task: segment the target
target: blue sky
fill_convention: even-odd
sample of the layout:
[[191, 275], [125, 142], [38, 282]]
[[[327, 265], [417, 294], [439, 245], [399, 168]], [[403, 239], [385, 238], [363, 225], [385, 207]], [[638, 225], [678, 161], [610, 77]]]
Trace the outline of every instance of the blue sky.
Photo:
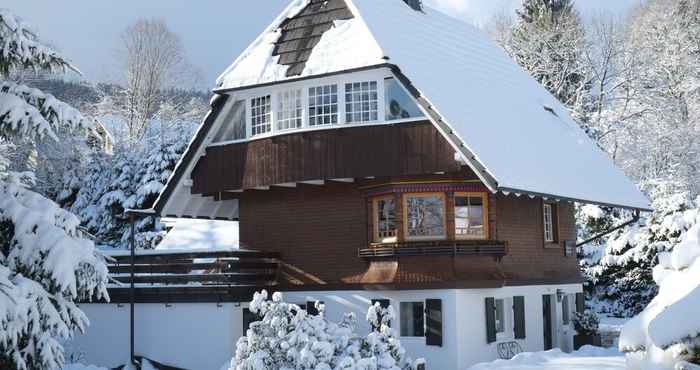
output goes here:
[[[287, 4], [289, 0], [231, 0], [227, 1], [207, 0], [130, 0], [108, 1], [83, 0], [57, 1], [35, 0], [0, 0], [0, 7], [8, 7], [33, 25], [43, 39], [50, 42], [83, 71], [84, 78], [91, 80], [111, 80], [117, 78], [118, 72], [115, 52], [121, 31], [139, 17], [155, 17], [164, 19], [174, 31], [181, 36], [191, 63], [202, 71], [205, 84], [212, 86], [215, 79]], [[476, 24], [482, 24], [488, 21], [494, 14], [515, 9], [522, 0], [423, 0], [428, 4], [455, 16]], [[606, 12], [622, 15], [641, 0], [578, 0], [577, 5], [584, 15]]]

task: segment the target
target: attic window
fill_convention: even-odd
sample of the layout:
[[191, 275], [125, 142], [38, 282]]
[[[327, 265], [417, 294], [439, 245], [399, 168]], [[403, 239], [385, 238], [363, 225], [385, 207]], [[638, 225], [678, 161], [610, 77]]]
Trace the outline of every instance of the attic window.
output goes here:
[[404, 0], [405, 3], [413, 9], [417, 11], [421, 11], [423, 10], [422, 6], [422, 0]]

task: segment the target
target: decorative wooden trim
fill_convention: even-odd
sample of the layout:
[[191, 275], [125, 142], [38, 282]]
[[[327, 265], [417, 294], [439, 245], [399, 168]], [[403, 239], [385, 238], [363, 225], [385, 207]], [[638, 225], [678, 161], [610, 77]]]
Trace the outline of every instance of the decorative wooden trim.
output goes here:
[[[442, 240], [447, 239], [448, 232], [447, 234], [446, 203], [446, 196], [444, 192], [416, 192], [412, 193], [406, 193], [402, 194], [403, 218], [403, 230], [404, 240], [409, 241], [419, 241]], [[429, 197], [432, 196], [436, 196], [442, 199], [443, 207], [442, 218], [444, 230], [444, 234], [439, 236], [413, 237], [409, 236], [408, 229], [408, 208], [407, 201], [409, 197]]]
[[488, 256], [499, 260], [507, 254], [507, 248], [506, 243], [502, 241], [486, 240], [461, 240], [457, 241], [438, 241], [408, 242], [388, 244], [379, 244], [358, 250], [358, 256], [365, 259], [388, 258], [406, 256], [438, 256], [442, 255], [453, 256]]
[[[484, 230], [484, 236], [480, 237], [458, 236], [456, 232], [456, 211], [455, 213], [455, 240], [486, 240], [490, 238], [490, 234], [489, 215], [490, 207], [488, 193], [484, 192], [454, 192], [454, 198], [459, 197], [481, 197], [482, 201], [483, 208], [482, 213], [482, 223]], [[455, 211], [456, 209], [456, 199], [454, 205]]]

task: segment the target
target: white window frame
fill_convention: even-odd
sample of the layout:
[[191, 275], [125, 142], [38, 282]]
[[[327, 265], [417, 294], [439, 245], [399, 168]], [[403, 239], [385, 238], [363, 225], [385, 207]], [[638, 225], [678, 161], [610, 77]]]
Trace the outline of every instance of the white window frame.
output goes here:
[[[380, 113], [386, 108], [379, 105], [379, 102], [384, 100], [380, 98], [380, 94], [379, 90], [380, 88], [385, 90], [384, 84], [384, 80], [379, 81], [375, 80], [368, 80], [366, 81], [348, 81], [342, 85], [342, 91], [344, 102], [345, 112], [344, 116], [345, 124], [366, 124], [375, 123], [380, 121]], [[359, 84], [361, 89], [364, 83], [368, 84], [368, 88], [367, 92], [371, 95], [371, 84], [375, 83], [375, 92], [377, 96], [376, 102], [377, 106], [375, 110], [376, 114], [376, 119], [371, 119], [372, 110], [370, 105], [368, 113], [370, 116], [368, 120], [364, 122], [363, 118], [359, 121], [352, 120], [348, 122], [347, 117], [348, 113], [347, 108], [347, 104], [357, 104], [358, 102], [353, 101], [352, 103], [348, 103], [347, 98], [348, 93], [347, 88], [351, 84], [353, 89], [355, 84]], [[352, 91], [349, 95], [361, 95], [362, 91], [358, 92]], [[365, 111], [361, 108], [358, 114], [362, 115]], [[371, 99], [367, 103], [372, 104]], [[358, 113], [353, 111], [353, 115]], [[361, 100], [359, 104], [363, 103]]]
[[[276, 136], [302, 132], [353, 127], [363, 127], [377, 125], [387, 125], [421, 121], [425, 121], [429, 119], [426, 112], [402, 84], [400, 85], [407, 93], [412, 102], [423, 112], [423, 116], [389, 121], [385, 120], [385, 94], [386, 90], [384, 84], [386, 78], [393, 78], [400, 82], [389, 68], [378, 68], [369, 70], [309, 79], [297, 79], [273, 85], [269, 85], [239, 90], [231, 94], [231, 98], [246, 101], [245, 109], [246, 121], [246, 138], [235, 140], [214, 143], [208, 142], [207, 146], [220, 146], [252, 141]], [[377, 82], [378, 107], [377, 120], [369, 122], [347, 123], [345, 108], [345, 83], [367, 82], [373, 81]], [[334, 124], [315, 126], [309, 126], [308, 88], [313, 87], [333, 84], [338, 85], [338, 122]], [[291, 90], [301, 90], [302, 98], [302, 127], [298, 128], [279, 130], [277, 126], [279, 100], [279, 94]], [[265, 133], [252, 136], [252, 123], [250, 99], [267, 95], [271, 96], [271, 130]], [[214, 125], [221, 125], [220, 121]]]
[[543, 203], [543, 224], [544, 238], [545, 242], [551, 243], [554, 242], [554, 222], [553, 215], [554, 217], [553, 209], [553, 205], [549, 203]]
[[[303, 129], [306, 121], [304, 109], [305, 107], [304, 100], [306, 96], [304, 89], [298, 88], [289, 88], [287, 89], [280, 89], [276, 90], [273, 96], [272, 101], [273, 106], [272, 111], [274, 118], [274, 126], [273, 130], [276, 132], [282, 132], [293, 131]], [[291, 110], [297, 110], [295, 105], [296, 99], [295, 94], [298, 93], [301, 105], [301, 116], [292, 118], [286, 117], [285, 120], [288, 124], [292, 122], [292, 120], [301, 119], [301, 126], [289, 128], [278, 128], [281, 119], [280, 115], [281, 111], [280, 110], [282, 102], [281, 99], [283, 94], [290, 94], [291, 103], [295, 106]]]
[[[251, 97], [247, 99], [248, 103], [247, 105], [250, 110], [250, 114], [247, 115], [249, 126], [249, 137], [256, 137], [266, 135], [273, 132], [273, 127], [275, 122], [274, 113], [274, 107], [271, 94], [265, 94], [267, 95], [262, 95]], [[254, 118], [252, 114], [252, 104], [255, 100], [262, 99], [267, 99], [269, 96], [269, 110], [266, 114], [268, 118], [267, 124], [263, 124], [266, 126], [270, 125], [270, 129], [266, 131], [261, 133], [253, 134], [253, 128], [254, 124], [253, 122]]]
[[[497, 306], [496, 302], [499, 301], [503, 302], [503, 315], [504, 319], [502, 332], [498, 332], [498, 326], [496, 326], [496, 337], [497, 341], [509, 340], [514, 338], [514, 321], [513, 298], [511, 297], [503, 297], [499, 298], [495, 298], [494, 305], [494, 309], [497, 310]], [[496, 311], [494, 315], [496, 319], [498, 316]]]

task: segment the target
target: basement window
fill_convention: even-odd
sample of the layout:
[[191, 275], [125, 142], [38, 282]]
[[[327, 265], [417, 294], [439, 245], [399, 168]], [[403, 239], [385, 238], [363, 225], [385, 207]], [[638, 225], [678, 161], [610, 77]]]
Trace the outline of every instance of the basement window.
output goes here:
[[400, 302], [400, 335], [403, 337], [422, 337], [425, 335], [424, 322], [424, 302]]
[[373, 122], [378, 120], [378, 102], [377, 81], [367, 81], [365, 82], [345, 83], [345, 91], [346, 123], [356, 123]]
[[263, 134], [271, 131], [271, 95], [260, 97], [258, 97], [251, 99], [251, 133], [253, 136]]
[[325, 85], [323, 86], [313, 87], [309, 88], [308, 100], [309, 104], [308, 108], [309, 114], [309, 126], [316, 126], [336, 124], [338, 123], [338, 89], [337, 85]]

